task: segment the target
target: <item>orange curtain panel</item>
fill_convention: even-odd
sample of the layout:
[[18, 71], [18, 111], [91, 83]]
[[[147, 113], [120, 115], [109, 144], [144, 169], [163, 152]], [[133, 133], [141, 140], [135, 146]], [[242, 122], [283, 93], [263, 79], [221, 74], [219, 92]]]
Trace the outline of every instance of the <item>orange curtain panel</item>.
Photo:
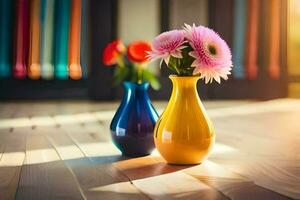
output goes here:
[[270, 45], [269, 49], [270, 53], [269, 54], [269, 63], [268, 70], [269, 74], [272, 79], [278, 79], [280, 75], [280, 48], [280, 0], [271, 0], [270, 5], [270, 11], [271, 9], [270, 16], [270, 38], [269, 36], [270, 41]]
[[31, 0], [30, 5], [30, 30], [29, 35], [30, 33], [29, 42], [29, 49], [28, 68], [28, 76], [32, 79], [39, 79], [40, 77], [40, 0]]
[[248, 9], [247, 26], [246, 45], [245, 66], [246, 66], [247, 78], [251, 80], [256, 79], [258, 71], [257, 62], [257, 41], [258, 35], [257, 37], [258, 27], [258, 22], [259, 4], [259, 0], [248, 0]]
[[76, 80], [81, 78], [82, 74], [80, 62], [80, 43], [81, 35], [80, 37], [81, 31], [81, 0], [72, 0], [71, 3], [71, 14], [70, 21], [69, 50], [69, 57], [68, 61], [69, 69], [69, 75], [71, 79], [75, 79]]
[[24, 79], [26, 76], [27, 66], [26, 68], [27, 63], [28, 49], [29, 51], [28, 43], [29, 13], [29, 0], [17, 0], [16, 3], [16, 14], [15, 35], [14, 55], [13, 72], [13, 76], [17, 79]]

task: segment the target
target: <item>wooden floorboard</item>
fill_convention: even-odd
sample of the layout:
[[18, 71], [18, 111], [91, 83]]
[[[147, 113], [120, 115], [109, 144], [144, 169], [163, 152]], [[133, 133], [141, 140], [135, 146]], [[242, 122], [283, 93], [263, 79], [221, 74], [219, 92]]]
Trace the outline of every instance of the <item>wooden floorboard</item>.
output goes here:
[[[192, 167], [190, 166], [185, 166], [167, 165], [163, 160], [163, 159], [157, 156], [146, 156], [148, 157], [137, 158], [133, 158], [121, 161], [115, 162], [113, 165], [128, 177], [129, 177], [134, 185], [154, 199], [197, 199], [201, 197], [201, 199], [227, 199], [224, 195], [219, 192], [201, 181], [195, 180], [195, 178], [180, 172], [183, 170]], [[186, 194], [182, 193], [182, 197], [178, 192], [181, 187], [184, 191], [188, 188], [182, 188], [185, 184], [185, 187], [192, 184], [198, 185], [193, 189], [189, 190], [188, 189]], [[151, 192], [156, 189], [156, 193], [154, 196]], [[174, 181], [179, 177], [176, 176], [182, 177], [178, 181]], [[189, 181], [189, 184], [185, 183]], [[169, 193], [165, 192], [169, 190]]]
[[[121, 159], [120, 152], [109, 142], [107, 142], [107, 136], [105, 136], [99, 131], [95, 130], [91, 132], [91, 127], [96, 128], [100, 128], [95, 124], [92, 126], [87, 125], [81, 126], [66, 126], [62, 127], [67, 133], [70, 138], [69, 142], [73, 142], [82, 152], [86, 157], [82, 160], [79, 161], [82, 165], [82, 169], [74, 169], [74, 173], [78, 175], [81, 186], [89, 198], [94, 199], [100, 198], [115, 199], [142, 199], [140, 200], [149, 199], [146, 195], [140, 192], [130, 181], [127, 177], [113, 166], [111, 162]], [[77, 160], [67, 161], [75, 164]], [[85, 130], [86, 134], [82, 134], [82, 130]]]
[[140, 179], [133, 181], [133, 184], [153, 199], [168, 200], [183, 199], [181, 200], [189, 199], [194, 200], [198, 199], [211, 200], [215, 200], [215, 199], [219, 200], [228, 199], [227, 197], [213, 188], [206, 184], [200, 181], [195, 178], [180, 171], [171, 173], [160, 175], [143, 179]]
[[[201, 165], [187, 166], [167, 165], [156, 151], [150, 156], [138, 158], [131, 158], [123, 157], [120, 152], [110, 140], [109, 123], [119, 103], [75, 102], [8, 102], [0, 105], [0, 199], [110, 199], [135, 200], [164, 199], [168, 200], [189, 199], [239, 199], [252, 200], [275, 199], [282, 200], [294, 198], [300, 200], [300, 125], [299, 121], [300, 113], [300, 101], [295, 99], [281, 99], [271, 101], [259, 102], [251, 101], [220, 101], [204, 102], [209, 115], [214, 123], [216, 131], [216, 143], [208, 160]], [[155, 105], [160, 112], [167, 103], [158, 101]]]
[[200, 165], [190, 168], [183, 170], [183, 172], [188, 174], [219, 191], [229, 198], [231, 199], [256, 200], [274, 199], [281, 200], [285, 200], [290, 199], [284, 196], [272, 191], [259, 186], [249, 179], [239, 174], [233, 172], [229, 170], [222, 165], [217, 164], [208, 160], [208, 161]]
[[16, 199], [84, 199], [76, 183], [72, 174], [66, 166], [63, 161], [61, 161], [58, 155], [46, 138], [43, 134], [37, 134], [38, 130], [35, 130], [34, 133], [28, 135], [26, 145], [26, 154], [24, 166], [22, 168], [20, 181], [18, 189], [16, 195]]
[[[233, 116], [213, 119], [216, 126], [217, 137], [217, 141], [230, 148], [229, 152], [221, 154], [212, 154], [210, 157], [211, 160], [237, 173], [242, 174], [253, 181], [257, 185], [290, 197], [296, 198], [300, 198], [300, 176], [299, 172], [300, 166], [299, 159], [300, 151], [299, 147], [300, 141], [299, 133], [300, 127], [299, 123], [294, 120], [296, 116], [300, 114], [300, 105], [298, 101], [291, 100], [291, 101], [278, 100], [270, 104], [270, 102], [261, 103], [247, 107], [241, 115], [238, 115], [240, 108], [232, 108], [230, 112]], [[235, 121], [234, 126], [229, 122]], [[267, 108], [262, 110], [258, 108]]]
[[5, 141], [5, 149], [2, 156], [0, 160], [0, 189], [1, 199], [7, 200], [14, 199], [17, 188], [19, 182], [21, 169], [24, 162], [25, 156], [26, 135], [31, 130], [27, 128], [20, 128], [18, 129], [14, 129], [13, 133], [11, 132], [6, 133], [6, 137], [4, 141], [1, 137], [1, 143]]

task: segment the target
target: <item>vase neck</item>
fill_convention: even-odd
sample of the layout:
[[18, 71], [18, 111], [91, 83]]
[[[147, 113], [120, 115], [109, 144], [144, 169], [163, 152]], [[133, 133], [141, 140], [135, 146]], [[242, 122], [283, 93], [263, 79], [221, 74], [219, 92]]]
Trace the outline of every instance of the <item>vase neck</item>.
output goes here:
[[198, 96], [197, 87], [197, 83], [199, 79], [199, 76], [187, 76], [185, 77], [173, 76], [168, 77], [171, 79], [173, 86], [173, 94], [176, 93], [183, 93], [180, 95], [185, 95], [185, 91], [188, 91], [190, 96], [193, 93]]
[[130, 98], [135, 97], [139, 98], [143, 97], [148, 98], [147, 91], [149, 87], [149, 83], [144, 83], [140, 84], [129, 82], [124, 82], [123, 85], [125, 92], [125, 94], [126, 98]]

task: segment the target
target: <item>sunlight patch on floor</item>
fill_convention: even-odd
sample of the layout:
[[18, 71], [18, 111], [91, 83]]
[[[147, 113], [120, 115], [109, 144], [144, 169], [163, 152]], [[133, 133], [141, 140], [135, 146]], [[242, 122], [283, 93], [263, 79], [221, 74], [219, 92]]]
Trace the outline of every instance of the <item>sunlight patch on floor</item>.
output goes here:
[[129, 182], [119, 182], [121, 183], [116, 183], [103, 186], [97, 187], [96, 187], [89, 189], [91, 191], [112, 192], [126, 194], [137, 194], [140, 192]]
[[216, 142], [214, 145], [214, 146], [211, 153], [212, 155], [219, 154], [226, 154], [230, 153], [235, 152], [238, 150], [230, 146], [220, 143]]
[[24, 160], [25, 154], [24, 152], [4, 152], [0, 161], [0, 167], [13, 167], [22, 166]]

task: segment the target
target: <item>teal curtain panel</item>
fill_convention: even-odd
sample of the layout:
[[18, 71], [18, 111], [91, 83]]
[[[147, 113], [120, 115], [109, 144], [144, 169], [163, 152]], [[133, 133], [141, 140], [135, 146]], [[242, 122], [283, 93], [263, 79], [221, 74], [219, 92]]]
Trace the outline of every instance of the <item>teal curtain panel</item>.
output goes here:
[[13, 21], [12, 18], [12, 0], [1, 0], [0, 3], [0, 78], [3, 77], [9, 77], [11, 73], [11, 49], [12, 41], [11, 43], [12, 37], [12, 25]]
[[245, 77], [244, 63], [245, 47], [245, 35], [247, 11], [247, 4], [246, 0], [235, 0], [234, 3], [234, 24], [233, 29], [234, 27], [233, 33], [234, 37], [233, 38], [233, 61], [234, 65], [233, 70], [233, 76], [238, 79], [244, 79]]
[[68, 49], [69, 35], [70, 5], [70, 1], [68, 0], [57, 0], [55, 3], [55, 39], [54, 62], [55, 74], [55, 78], [60, 79], [68, 79]]

